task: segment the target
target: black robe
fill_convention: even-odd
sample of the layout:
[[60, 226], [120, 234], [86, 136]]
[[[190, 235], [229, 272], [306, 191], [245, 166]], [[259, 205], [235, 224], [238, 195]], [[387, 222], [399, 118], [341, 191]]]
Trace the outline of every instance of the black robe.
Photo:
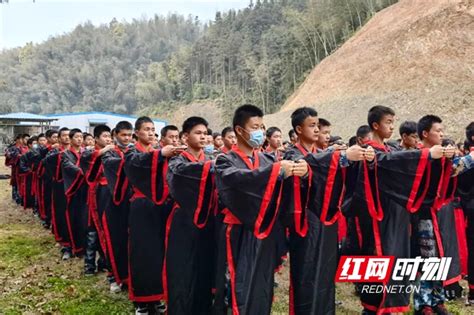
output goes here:
[[[361, 173], [358, 177], [358, 183], [355, 192], [358, 198], [366, 201], [365, 208], [359, 217], [364, 222], [364, 226], [372, 233], [373, 247], [366, 255], [387, 256], [393, 256], [397, 258], [408, 258], [412, 256], [411, 247], [411, 216], [422, 207], [423, 203], [427, 201], [427, 191], [429, 187], [439, 184], [439, 178], [430, 171], [429, 150], [426, 149], [422, 151], [414, 150], [394, 152], [386, 152], [378, 151], [375, 162], [372, 167], [366, 162], [362, 162], [360, 169]], [[364, 308], [381, 313], [386, 312], [405, 312], [409, 310], [410, 294], [392, 294], [384, 292], [380, 294], [368, 293], [361, 293], [360, 298]], [[384, 285], [409, 285], [408, 278], [402, 281], [394, 281], [390, 278]]]
[[86, 236], [88, 224], [87, 190], [87, 185], [84, 181], [84, 175], [80, 166], [80, 154], [72, 150], [66, 150], [63, 154], [61, 166], [62, 170], [62, 174], [64, 181], [64, 188], [67, 201], [66, 216], [67, 224], [73, 253], [79, 255], [83, 253], [85, 249]]
[[468, 281], [470, 290], [474, 290], [474, 253], [474, 230], [474, 169], [471, 169], [463, 173], [458, 176], [458, 182], [456, 194], [459, 197], [461, 206], [467, 219], [467, 225], [466, 234], [468, 251], [467, 256], [467, 267]]
[[275, 163], [274, 156], [254, 151], [252, 161], [236, 148], [227, 154], [218, 156], [216, 162], [216, 184], [221, 201], [227, 207], [225, 211], [227, 263], [230, 276], [230, 293], [226, 286], [218, 283], [216, 290], [215, 314], [227, 314], [225, 299], [229, 294], [231, 307], [233, 314], [270, 314], [273, 296], [274, 278], [274, 272], [280, 261], [279, 241], [286, 236], [281, 223], [277, 218], [282, 185], [282, 181], [279, 177], [280, 169], [280, 163]]
[[310, 166], [310, 171], [307, 178], [291, 177], [285, 180], [284, 184], [281, 208], [285, 224], [289, 229], [290, 273], [290, 314], [335, 314], [335, 287], [334, 278], [336, 273], [338, 257], [338, 220], [341, 216], [340, 209], [340, 204], [342, 200], [344, 170], [339, 167], [340, 152], [309, 153], [299, 145], [291, 148], [286, 153], [284, 159], [297, 161], [304, 158]]
[[172, 315], [177, 314], [210, 314], [211, 310], [213, 297], [212, 290], [214, 282], [215, 268], [214, 214], [217, 203], [217, 197], [214, 182], [214, 176], [211, 172], [212, 160], [205, 161], [204, 153], [201, 160], [196, 160], [190, 153], [185, 152], [170, 161], [167, 176], [170, 194], [176, 202], [167, 222], [166, 231], [166, 250], [164, 276], [165, 292], [168, 302], [168, 314]]
[[40, 214], [40, 218], [46, 222], [46, 223], [50, 223], [51, 219], [52, 199], [52, 190], [53, 182], [52, 177], [50, 173], [46, 171], [44, 164], [44, 159], [49, 151], [52, 149], [50, 146], [42, 146], [36, 151], [37, 155], [36, 158], [38, 159], [37, 176], [37, 195], [38, 209]]
[[139, 144], [135, 148], [129, 149], [125, 154], [125, 163], [124, 167], [125, 173], [133, 190], [133, 195], [130, 201], [129, 228], [129, 299], [135, 302], [156, 302], [164, 299], [164, 295], [162, 274], [164, 261], [165, 233], [166, 221], [171, 210], [172, 202], [168, 197], [168, 186], [166, 180], [168, 160], [160, 157], [160, 151], [145, 152]]
[[52, 179], [51, 213], [52, 222], [52, 228], [56, 241], [66, 247], [70, 247], [71, 245], [67, 223], [66, 214], [67, 203], [61, 169], [61, 162], [63, 154], [63, 149], [52, 149], [43, 160], [43, 166], [48, 174]]
[[94, 226], [98, 234], [100, 247], [102, 252], [107, 256], [107, 242], [104, 230], [103, 219], [104, 213], [108, 207], [109, 208], [112, 201], [112, 195], [107, 186], [107, 180], [104, 175], [102, 161], [101, 157], [99, 155], [99, 149], [93, 150], [85, 150], [82, 154], [80, 160], [80, 166], [83, 172], [85, 180], [88, 185], [88, 192], [87, 199], [89, 219], [88, 218], [89, 226]]
[[116, 150], [107, 152], [103, 155], [102, 160], [104, 175], [107, 180], [107, 185], [112, 197], [112, 201], [105, 210], [102, 221], [106, 240], [107, 252], [113, 274], [117, 283], [128, 283], [128, 219], [129, 215], [131, 190], [128, 183], [128, 179], [125, 175], [124, 168], [125, 159], [123, 153], [117, 148]]
[[34, 150], [30, 150], [24, 154], [20, 156], [18, 167], [18, 173], [21, 180], [20, 195], [22, 196], [24, 209], [35, 207], [36, 184], [35, 186], [36, 178], [36, 171], [34, 163]]

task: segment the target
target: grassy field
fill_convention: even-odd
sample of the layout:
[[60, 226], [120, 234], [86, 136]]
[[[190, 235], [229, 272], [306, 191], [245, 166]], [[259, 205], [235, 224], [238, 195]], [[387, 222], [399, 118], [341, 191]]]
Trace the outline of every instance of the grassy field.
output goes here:
[[[86, 278], [82, 275], [83, 263], [82, 259], [76, 258], [65, 262], [60, 259], [59, 247], [55, 243], [50, 232], [41, 227], [38, 220], [33, 216], [30, 210], [24, 210], [12, 202], [10, 187], [7, 180], [0, 180], [0, 314], [131, 314], [134, 310], [125, 293], [117, 294], [109, 293], [105, 274], [101, 273], [94, 277]], [[361, 308], [357, 298], [353, 294], [353, 288], [350, 284], [337, 285], [338, 314], [360, 314]], [[276, 275], [279, 286], [276, 291], [272, 314], [288, 314], [288, 266]], [[455, 314], [474, 314], [474, 308], [468, 308], [461, 301], [448, 304], [450, 310]], [[6, 174], [10, 171], [4, 167], [3, 158], [0, 158], [0, 174]]]

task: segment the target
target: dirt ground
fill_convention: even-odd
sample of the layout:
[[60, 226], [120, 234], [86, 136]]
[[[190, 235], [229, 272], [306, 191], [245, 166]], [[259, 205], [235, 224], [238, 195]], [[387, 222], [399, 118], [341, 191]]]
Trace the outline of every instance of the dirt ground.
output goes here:
[[[55, 244], [52, 234], [41, 226], [38, 219], [34, 217], [30, 210], [24, 210], [11, 200], [11, 191], [8, 180], [0, 180], [0, 314], [133, 314], [133, 308], [128, 300], [126, 292], [115, 294], [110, 293], [106, 281], [106, 275], [102, 273], [93, 277], [85, 278], [82, 273], [83, 267], [83, 261], [78, 257], [65, 262], [60, 259], [59, 247]], [[353, 285], [337, 285], [337, 314], [360, 314], [361, 308], [358, 300], [353, 294]], [[288, 294], [289, 290], [288, 271], [288, 265], [282, 271], [277, 274], [278, 287], [276, 291], [272, 314], [288, 314]], [[462, 300], [448, 305], [453, 314], [474, 314], [474, 309], [463, 306]], [[0, 174], [9, 174], [9, 169], [4, 167], [4, 158], [0, 157]]]

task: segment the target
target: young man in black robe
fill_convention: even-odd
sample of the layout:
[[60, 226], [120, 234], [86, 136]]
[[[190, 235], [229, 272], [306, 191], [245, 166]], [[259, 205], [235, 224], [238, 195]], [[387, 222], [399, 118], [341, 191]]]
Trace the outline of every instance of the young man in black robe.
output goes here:
[[87, 195], [87, 185], [84, 181], [84, 175], [80, 166], [80, 159], [82, 152], [83, 135], [80, 129], [75, 128], [70, 130], [69, 135], [71, 142], [70, 148], [64, 151], [62, 157], [61, 166], [62, 176], [64, 180], [64, 188], [67, 201], [66, 212], [66, 218], [69, 235], [71, 241], [72, 253], [75, 255], [82, 255], [85, 250], [85, 244], [88, 220]]
[[221, 153], [227, 153], [232, 150], [232, 148], [237, 142], [236, 136], [234, 131], [232, 127], [226, 127], [222, 130], [221, 134], [224, 145], [221, 150]]
[[294, 146], [288, 149], [283, 159], [297, 162], [306, 159], [311, 169], [308, 178], [292, 177], [285, 181], [283, 190], [282, 209], [282, 217], [289, 230], [290, 271], [290, 314], [335, 314], [335, 288], [334, 279], [337, 267], [338, 251], [338, 221], [340, 217], [340, 204], [342, 200], [344, 172], [349, 160], [373, 159], [374, 154], [373, 150], [354, 146], [345, 151], [337, 151], [333, 149], [324, 152], [317, 149], [316, 144], [320, 135], [317, 113], [313, 108], [303, 107], [293, 112], [291, 116], [293, 129], [297, 135], [298, 139]]
[[134, 193], [130, 201], [129, 230], [129, 299], [134, 302], [136, 309], [136, 314], [143, 314], [166, 311], [160, 301], [165, 300], [162, 275], [164, 258], [165, 230], [167, 216], [173, 203], [169, 196], [166, 178], [168, 166], [168, 158], [178, 154], [177, 147], [170, 145], [165, 146], [159, 150], [155, 150], [151, 147], [155, 137], [155, 127], [153, 121], [148, 117], [137, 118], [135, 125], [135, 133], [138, 139], [134, 147], [125, 152], [125, 172]]
[[37, 137], [30, 137], [27, 142], [28, 151], [20, 156], [18, 170], [19, 177], [22, 177], [21, 184], [21, 195], [24, 201], [22, 202], [24, 209], [31, 208], [35, 208], [35, 194], [36, 196], [35, 175], [36, 170], [33, 164], [34, 151], [37, 147]]
[[64, 127], [59, 130], [59, 146], [57, 146], [48, 152], [42, 163], [45, 169], [52, 181], [51, 211], [52, 223], [52, 228], [56, 241], [62, 245], [62, 259], [65, 260], [72, 258], [72, 253], [71, 242], [68, 229], [66, 215], [67, 200], [66, 199], [64, 186], [61, 167], [63, 152], [70, 148], [69, 128]]
[[96, 259], [96, 253], [99, 252], [99, 260], [97, 264], [98, 271], [107, 270], [108, 274], [107, 278], [110, 285], [110, 291], [114, 293], [120, 292], [122, 288], [117, 284], [111, 269], [110, 262], [110, 258], [107, 251], [107, 241], [105, 232], [104, 221], [105, 211], [110, 208], [112, 201], [112, 195], [108, 187], [108, 182], [105, 176], [102, 161], [102, 156], [107, 152], [114, 150], [115, 146], [112, 144], [111, 131], [109, 127], [105, 125], [98, 125], [94, 129], [95, 146], [93, 150], [85, 150], [81, 157], [81, 167], [84, 172], [86, 180], [89, 186], [88, 190], [89, 224], [86, 249], [85, 262], [85, 274], [91, 274], [95, 273]]
[[51, 224], [51, 211], [52, 185], [53, 187], [52, 177], [45, 169], [43, 162], [43, 160], [46, 156], [53, 148], [58, 146], [58, 130], [48, 130], [45, 134], [47, 142], [45, 145], [41, 145], [36, 151], [35, 160], [38, 160], [37, 174], [37, 178], [38, 183], [37, 187], [37, 202], [41, 220], [44, 228], [49, 229]]
[[184, 121], [182, 130], [187, 138], [187, 149], [177, 156], [170, 160], [167, 177], [170, 193], [175, 202], [172, 212], [168, 219], [166, 229], [166, 248], [164, 276], [165, 291], [168, 303], [168, 314], [210, 314], [213, 300], [212, 288], [214, 283], [213, 279], [215, 272], [214, 261], [214, 215], [217, 204], [217, 197], [214, 182], [214, 176], [211, 171], [213, 162], [205, 156], [203, 149], [206, 143], [207, 131], [207, 121], [200, 117], [190, 117]]
[[127, 121], [120, 121], [114, 129], [114, 134], [115, 146], [114, 150], [107, 151], [102, 157], [102, 161], [104, 174], [107, 180], [107, 185], [111, 194], [112, 198], [111, 202], [103, 214], [102, 219], [107, 249], [107, 255], [115, 280], [118, 285], [128, 284], [128, 220], [130, 205], [130, 200], [131, 192], [127, 177], [125, 176], [124, 167], [125, 160], [124, 153], [130, 148], [133, 131], [133, 127], [131, 123]]
[[243, 105], [236, 110], [233, 120], [233, 127], [237, 137], [237, 145], [227, 154], [220, 154], [216, 160], [216, 184], [221, 202], [225, 205], [226, 245], [227, 265], [230, 278], [230, 285], [220, 276], [217, 286], [214, 310], [215, 314], [227, 314], [227, 307], [231, 308], [233, 314], [270, 314], [273, 296], [274, 271], [280, 262], [280, 243], [285, 237], [285, 232], [281, 222], [277, 219], [283, 178], [291, 175], [302, 176], [307, 175], [308, 167], [306, 162], [276, 161], [274, 155], [258, 152], [264, 141], [263, 122], [263, 112], [253, 105]]
[[[426, 200], [427, 185], [436, 184], [440, 181], [436, 176], [428, 177], [428, 166], [431, 159], [440, 159], [444, 154], [441, 146], [420, 151], [412, 150], [394, 152], [385, 142], [393, 133], [394, 113], [392, 109], [384, 106], [375, 106], [369, 110], [368, 122], [373, 134], [373, 140], [366, 143], [374, 148], [377, 153], [374, 163], [370, 164], [363, 162], [358, 167], [358, 171], [351, 185], [356, 188], [348, 189], [351, 203], [348, 210], [355, 213], [360, 233], [360, 253], [364, 255], [387, 256], [393, 256], [397, 258], [411, 258], [410, 242], [412, 213], [416, 212]], [[371, 314], [387, 312], [397, 313], [409, 311], [409, 294], [384, 292], [378, 294], [363, 290], [360, 295], [365, 314]], [[409, 285], [408, 278], [401, 281], [395, 281], [390, 278], [384, 285]]]
[[405, 121], [400, 125], [399, 129], [399, 133], [401, 140], [400, 145], [401, 149], [407, 150], [412, 149], [416, 149], [417, 147], [418, 149], [419, 139], [417, 131], [417, 123], [413, 121]]
[[[456, 176], [465, 172], [474, 165], [470, 155], [464, 157], [452, 159], [455, 151], [455, 146], [449, 145], [443, 148], [444, 156], [441, 160], [429, 164], [429, 171], [436, 176], [440, 172], [438, 184], [428, 189], [426, 200], [422, 205], [417, 215], [417, 224], [415, 232], [417, 243], [417, 250], [422, 257], [452, 257], [451, 264], [446, 281], [420, 281], [420, 292], [415, 292], [414, 297], [415, 309], [423, 313], [435, 312], [439, 314], [448, 314], [444, 304], [446, 298], [455, 298], [457, 292], [461, 290], [457, 282], [461, 279], [460, 259], [459, 255], [458, 240], [456, 233], [456, 223], [454, 208], [454, 192], [457, 180]], [[432, 148], [442, 145], [444, 135], [442, 121], [439, 117], [432, 115], [425, 115], [418, 123], [418, 134], [422, 142], [423, 148]]]
[[[466, 229], [468, 253], [467, 271], [468, 277], [469, 293], [467, 299], [467, 304], [472, 306], [474, 303], [474, 183], [474, 169], [471, 169], [458, 176], [457, 195], [460, 199], [462, 208], [467, 220], [467, 229]], [[465, 133], [466, 131], [465, 151], [472, 157], [474, 150], [474, 122], [471, 122], [466, 128]]]
[[15, 143], [9, 146], [5, 151], [5, 166], [10, 167], [11, 169], [11, 173], [10, 184], [12, 187], [12, 198], [17, 204], [21, 204], [22, 201], [20, 196], [19, 191], [20, 184], [18, 176], [18, 168], [19, 164], [20, 156], [27, 151], [27, 150], [23, 144], [23, 140], [22, 135], [17, 135], [15, 138]]

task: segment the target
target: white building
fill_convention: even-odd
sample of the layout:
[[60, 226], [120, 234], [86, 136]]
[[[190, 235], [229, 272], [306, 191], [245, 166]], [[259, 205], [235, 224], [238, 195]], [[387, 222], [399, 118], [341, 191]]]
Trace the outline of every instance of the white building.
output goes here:
[[[66, 127], [70, 129], [74, 128], [78, 128], [85, 132], [92, 133], [95, 126], [105, 124], [111, 128], [114, 128], [117, 123], [121, 121], [129, 121], [133, 125], [138, 117], [107, 112], [79, 112], [77, 113], [66, 113], [50, 114], [45, 116], [56, 120], [50, 125], [54, 128]], [[167, 125], [167, 122], [159, 119], [153, 119], [157, 134], [159, 134], [162, 128]]]

